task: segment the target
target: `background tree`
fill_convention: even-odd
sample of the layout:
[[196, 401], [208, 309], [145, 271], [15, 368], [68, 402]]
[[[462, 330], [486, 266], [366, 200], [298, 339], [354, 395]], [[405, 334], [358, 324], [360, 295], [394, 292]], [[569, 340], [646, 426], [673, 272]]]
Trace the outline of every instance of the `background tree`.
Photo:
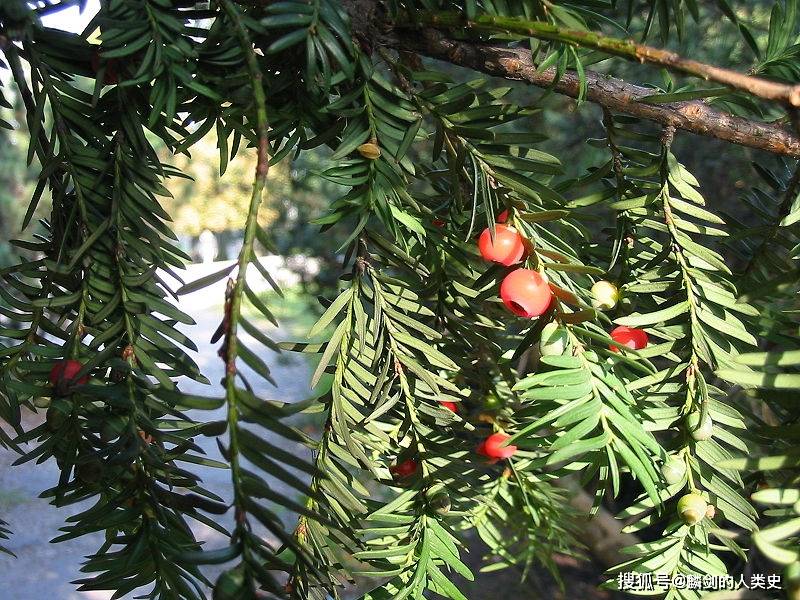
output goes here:
[[[21, 98], [40, 174], [22, 225], [27, 227], [45, 193], [53, 199], [45, 234], [18, 243], [35, 256], [1, 272], [5, 342], [0, 353], [0, 415], [12, 429], [0, 442], [21, 452], [20, 461], [56, 459], [63, 476], [47, 493], [57, 507], [91, 497], [96, 503], [66, 524], [61, 539], [105, 530], [106, 543], [87, 559], [80, 587], [160, 598], [201, 598], [208, 583], [201, 565], [230, 563], [214, 587], [215, 598], [338, 596], [357, 574], [370, 577], [366, 599], [438, 596], [461, 600], [458, 578], [473, 578], [459, 556], [463, 533], [474, 529], [489, 546], [495, 566], [552, 564], [552, 553], [575, 549], [575, 530], [561, 485], [575, 477], [639, 536], [630, 560], [611, 570], [609, 586], [626, 585], [633, 573], [655, 573], [655, 592], [671, 598], [698, 598], [703, 592], [670, 584], [671, 576], [743, 576], [748, 559], [785, 566], [785, 588], [797, 598], [800, 580], [796, 312], [800, 73], [797, 2], [647, 2], [512, 0], [318, 0], [258, 1], [108, 0], [81, 36], [47, 28], [39, 18], [74, 2], [6, 0], [0, 7], [0, 48]], [[247, 270], [265, 271], [253, 249], [272, 243], [258, 216], [270, 166], [316, 151], [327, 159], [315, 170], [344, 191], [314, 223], [342, 260], [340, 280], [310, 338], [330, 330], [322, 342], [281, 344], [286, 349], [320, 355], [312, 386], [327, 373], [330, 386], [305, 403], [287, 404], [259, 397], [240, 365], [270, 381], [262, 354], [277, 346], [247, 314], [274, 320], [267, 305], [247, 286]], [[162, 202], [165, 180], [184, 173], [155, 149], [160, 144], [178, 156], [215, 131], [221, 172], [248, 145], [257, 150], [237, 264], [178, 289], [183, 294], [228, 278], [224, 310], [215, 339], [226, 367], [223, 398], [181, 393], [182, 379], [205, 380], [186, 352], [194, 343], [175, 327], [192, 319], [175, 307], [163, 278], [185, 262]], [[734, 198], [742, 173], [729, 173], [724, 186], [707, 186], [681, 162], [681, 141], [694, 134], [759, 151], [753, 168], [762, 181]], [[593, 151], [549, 154], [537, 110], [557, 94], [602, 107]], [[204, 489], [189, 465], [207, 462], [192, 440], [199, 434], [216, 435], [232, 476], [232, 498], [220, 499]], [[736, 44], [713, 65], [689, 59], [693, 42], [720, 30]], [[192, 518], [231, 536], [227, 548], [201, 549], [186, 523]], [[315, 440], [292, 427], [288, 417], [301, 411], [323, 413], [325, 427]], [[22, 408], [46, 408], [46, 423], [25, 432], [18, 417]], [[184, 411], [227, 406], [225, 421], [195, 422]], [[275, 436], [309, 445], [314, 459], [309, 463], [275, 442]], [[276, 505], [300, 515], [294, 531], [284, 530]], [[544, 98], [487, 76], [517, 81], [550, 91]], [[273, 491], [273, 477], [299, 491], [302, 501]], [[214, 518], [230, 508], [236, 526], [228, 533]], [[257, 532], [261, 526], [279, 541], [274, 547]], [[709, 142], [693, 136], [689, 154]], [[264, 346], [245, 346], [242, 330]], [[567, 112], [555, 123], [569, 128]]]
[[[8, 244], [8, 240], [14, 237], [18, 230], [17, 224], [24, 213], [25, 206], [19, 203], [19, 198], [29, 196], [33, 189], [31, 179], [25, 165], [25, 147], [26, 131], [24, 122], [16, 123], [16, 132], [10, 122], [2, 121], [0, 132], [0, 178], [0, 236], [0, 265], [6, 266], [14, 262], [13, 250]], [[21, 106], [16, 98], [12, 97], [2, 107], [8, 111], [6, 115], [12, 123], [17, 117], [22, 118]]]

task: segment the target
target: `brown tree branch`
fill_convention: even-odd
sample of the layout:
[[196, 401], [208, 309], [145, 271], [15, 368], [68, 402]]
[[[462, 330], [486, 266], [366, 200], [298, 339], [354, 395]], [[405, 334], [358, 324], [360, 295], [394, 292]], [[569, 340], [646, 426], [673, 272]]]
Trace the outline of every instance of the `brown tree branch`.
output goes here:
[[[701, 135], [713, 137], [736, 144], [793, 157], [800, 157], [800, 137], [781, 126], [737, 117], [715, 109], [700, 100], [657, 104], [642, 103], [641, 99], [654, 93], [652, 89], [628, 83], [623, 80], [588, 70], [586, 76], [588, 87], [586, 99], [613, 111], [652, 121]], [[568, 70], [554, 85], [556, 74], [555, 68], [539, 71], [533, 63], [529, 49], [470, 43], [453, 40], [433, 28], [414, 31], [396, 31], [394, 37], [383, 41], [397, 49], [411, 51], [503, 78], [524, 81], [542, 88], [551, 88], [558, 93], [577, 98], [580, 90], [580, 80], [577, 73]]]
[[791, 107], [800, 107], [800, 84], [791, 85], [745, 74], [683, 57], [674, 52], [637, 43], [632, 40], [609, 37], [596, 32], [566, 29], [546, 22], [525, 20], [520, 18], [491, 15], [480, 15], [469, 21], [463, 12], [435, 12], [415, 11], [398, 25], [416, 27], [428, 25], [449, 30], [471, 29], [477, 31], [502, 32], [545, 40], [562, 42], [599, 51], [644, 63], [649, 63], [725, 85], [763, 99], [778, 102]]

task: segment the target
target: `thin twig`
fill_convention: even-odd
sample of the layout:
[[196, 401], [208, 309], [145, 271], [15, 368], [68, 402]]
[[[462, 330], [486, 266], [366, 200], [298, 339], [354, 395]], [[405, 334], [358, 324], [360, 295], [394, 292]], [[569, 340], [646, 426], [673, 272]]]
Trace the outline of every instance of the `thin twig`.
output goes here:
[[[236, 388], [238, 345], [237, 330], [240, 317], [247, 268], [252, 258], [256, 232], [258, 212], [266, 182], [269, 166], [268, 126], [265, 94], [263, 86], [263, 76], [254, 52], [249, 33], [235, 4], [230, 0], [217, 0], [233, 25], [245, 59], [251, 80], [256, 116], [257, 148], [257, 162], [242, 244], [238, 259], [238, 270], [235, 280], [229, 280], [226, 292], [224, 324], [226, 328], [222, 356], [225, 362], [225, 380], [226, 401], [228, 406], [229, 456], [234, 493], [236, 531], [240, 538], [244, 538], [248, 528], [243, 501], [246, 495], [241, 487], [243, 479], [239, 456], [238, 428], [239, 414], [238, 393]], [[242, 551], [247, 554], [247, 546], [242, 539]]]

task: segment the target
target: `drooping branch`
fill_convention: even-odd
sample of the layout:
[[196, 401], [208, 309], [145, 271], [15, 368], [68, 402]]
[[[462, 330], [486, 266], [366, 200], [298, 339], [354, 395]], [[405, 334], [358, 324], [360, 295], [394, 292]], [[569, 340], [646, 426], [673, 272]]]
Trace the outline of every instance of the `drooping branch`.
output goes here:
[[704, 63], [683, 57], [674, 52], [637, 43], [629, 39], [621, 39], [607, 36], [594, 32], [561, 28], [551, 23], [490, 15], [480, 15], [469, 21], [463, 13], [432, 13], [420, 11], [411, 14], [404, 23], [417, 27], [422, 26], [443, 27], [453, 31], [465, 28], [477, 31], [502, 32], [521, 35], [542, 40], [557, 41], [595, 50], [636, 61], [649, 63], [718, 83], [746, 92], [756, 97], [794, 107], [800, 107], [800, 84], [790, 85], [744, 74], [733, 70]]
[[[800, 157], [800, 138], [781, 126], [737, 117], [713, 108], [700, 100], [655, 104], [640, 102], [642, 98], [654, 94], [652, 89], [626, 82], [620, 79], [592, 71], [586, 71], [587, 99], [612, 111], [623, 113], [698, 134], [786, 156]], [[525, 81], [541, 88], [551, 88], [558, 93], [577, 98], [580, 90], [580, 78], [576, 72], [567, 70], [555, 84], [556, 74], [555, 68], [538, 70], [532, 61], [529, 49], [463, 42], [450, 39], [436, 29], [424, 29], [420, 31], [398, 31], [388, 43], [399, 49], [411, 51], [507, 79]]]

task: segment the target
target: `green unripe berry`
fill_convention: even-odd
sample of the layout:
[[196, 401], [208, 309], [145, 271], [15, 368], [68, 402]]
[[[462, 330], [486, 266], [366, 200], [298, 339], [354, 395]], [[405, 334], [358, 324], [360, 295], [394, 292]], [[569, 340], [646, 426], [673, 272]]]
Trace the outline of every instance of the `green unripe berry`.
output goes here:
[[451, 500], [449, 494], [443, 484], [439, 482], [436, 482], [427, 489], [425, 493], [429, 507], [438, 515], [445, 515], [449, 513], [451, 506]]
[[539, 345], [540, 352], [542, 356], [562, 356], [569, 345], [569, 337], [567, 331], [556, 323], [552, 322], [543, 327]]
[[668, 460], [662, 465], [661, 470], [662, 475], [667, 484], [672, 485], [682, 481], [686, 474], [686, 465], [685, 461], [675, 456], [670, 456]]
[[222, 573], [218, 578], [214, 587], [213, 600], [237, 600], [245, 597], [246, 585], [245, 576], [243, 570], [239, 568], [234, 568]]
[[445, 515], [449, 513], [451, 506], [451, 500], [449, 494], [443, 490], [432, 495], [428, 500], [430, 506], [436, 514]]
[[46, 413], [46, 421], [48, 428], [52, 431], [57, 431], [63, 426], [71, 414], [73, 406], [71, 402], [62, 398], [57, 398], [52, 401]]
[[51, 398], [44, 396], [42, 397], [37, 397], [33, 399], [33, 405], [37, 408], [48, 408], [51, 403]]
[[611, 310], [616, 306], [619, 299], [619, 292], [617, 287], [613, 283], [603, 280], [595, 282], [591, 289], [592, 298], [591, 303], [594, 308], [600, 310]]
[[504, 401], [500, 397], [493, 393], [491, 393], [486, 396], [484, 403], [484, 408], [491, 410], [496, 410], [502, 408], [504, 405]]
[[701, 422], [700, 417], [700, 411], [689, 414], [686, 420], [686, 424], [692, 438], [697, 441], [702, 441], [710, 439], [713, 435], [713, 422], [709, 414]]
[[677, 509], [678, 514], [683, 522], [689, 525], [693, 525], [701, 521], [706, 515], [709, 506], [703, 497], [696, 493], [690, 493], [681, 497], [678, 502]]

